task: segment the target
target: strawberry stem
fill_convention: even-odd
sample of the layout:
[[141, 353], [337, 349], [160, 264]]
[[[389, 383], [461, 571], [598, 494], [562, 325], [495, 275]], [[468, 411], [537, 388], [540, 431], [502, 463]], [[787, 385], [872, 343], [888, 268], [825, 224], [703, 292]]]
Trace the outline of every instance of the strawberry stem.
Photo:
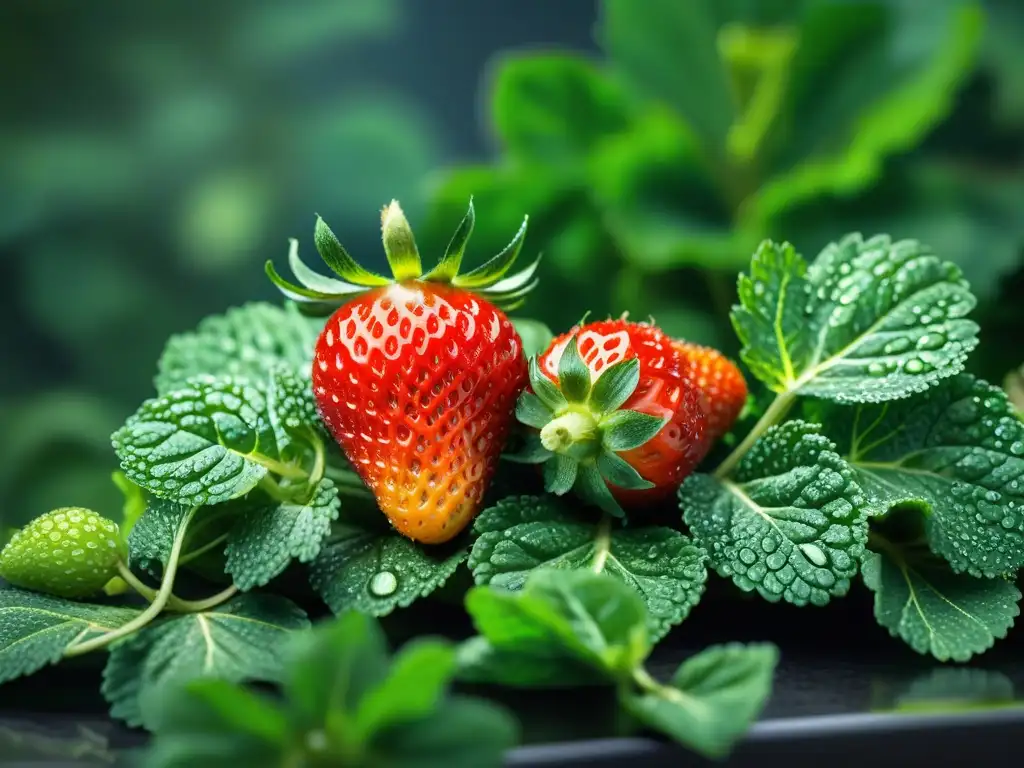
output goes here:
[[593, 442], [597, 433], [597, 423], [591, 414], [573, 410], [566, 413], [550, 421], [541, 429], [540, 436], [541, 443], [544, 448], [554, 453], [565, 453], [574, 446], [581, 443]]
[[776, 397], [744, 439], [715, 470], [714, 476], [720, 479], [727, 477], [768, 428], [781, 422], [795, 401], [796, 395], [791, 391], [786, 391], [776, 396]]

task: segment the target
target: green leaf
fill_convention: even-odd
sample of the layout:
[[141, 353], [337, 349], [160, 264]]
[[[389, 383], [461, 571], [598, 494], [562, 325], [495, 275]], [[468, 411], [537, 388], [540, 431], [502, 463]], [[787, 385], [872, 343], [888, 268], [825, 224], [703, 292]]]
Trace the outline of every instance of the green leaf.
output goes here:
[[527, 646], [514, 647], [511, 643], [499, 649], [483, 637], [477, 636], [463, 642], [458, 648], [458, 678], [467, 683], [482, 683], [513, 688], [565, 688], [606, 685], [608, 681], [605, 674], [570, 654], [559, 644], [546, 644], [542, 641], [532, 642]]
[[215, 504], [239, 497], [252, 490], [267, 473], [267, 464], [272, 462], [278, 451], [264, 396], [253, 386], [223, 378], [196, 376], [181, 388], [161, 397], [147, 400], [111, 438], [126, 476], [156, 496], [191, 505]]
[[522, 342], [524, 356], [529, 359], [544, 352], [550, 344], [553, 338], [553, 334], [546, 324], [538, 320], [523, 318], [511, 318], [512, 323]]
[[292, 439], [298, 439], [308, 443], [311, 439], [311, 434], [327, 435], [327, 431], [320, 418], [313, 392], [310, 371], [305, 369], [301, 371], [285, 364], [277, 364], [271, 368], [270, 381], [267, 394], [268, 412], [277, 429], [278, 442], [283, 444]]
[[334, 526], [333, 532], [310, 567], [310, 578], [312, 586], [335, 615], [353, 610], [374, 616], [383, 616], [426, 596], [443, 585], [467, 556], [467, 550], [464, 546], [421, 547], [390, 528], [364, 525], [343, 516], [342, 521]]
[[291, 304], [281, 307], [267, 303], [255, 302], [231, 309], [222, 315], [211, 316], [203, 320], [194, 331], [173, 336], [168, 341], [160, 359], [155, 383], [158, 395], [164, 395], [184, 387], [189, 379], [200, 374], [226, 375], [256, 386], [264, 386], [271, 364], [281, 362], [296, 370], [305, 370], [311, 368], [315, 343], [324, 323], [323, 319], [315, 320], [304, 316]]
[[893, 637], [899, 637], [918, 653], [931, 655], [940, 661], [964, 661], [991, 648], [997, 639], [1004, 639], [1018, 615], [1021, 593], [1013, 583], [1002, 578], [982, 579], [963, 574], [955, 574], [943, 560], [935, 555], [921, 542], [902, 545], [882, 540], [877, 552], [868, 552], [862, 566], [864, 582], [875, 594], [875, 618]]
[[176, 533], [192, 508], [159, 498], [149, 498], [147, 502], [146, 510], [132, 529], [127, 538], [129, 565], [133, 570], [140, 570], [153, 574], [158, 573], [167, 563]]
[[385, 732], [372, 742], [368, 751], [372, 755], [370, 765], [395, 765], [404, 768], [434, 768], [442, 764], [446, 768], [501, 768], [505, 763], [505, 753], [517, 744], [519, 736], [519, 725], [510, 713], [487, 701], [461, 696], [453, 696], [446, 699], [427, 717], [407, 725], [397, 732]]
[[603, 444], [606, 449], [618, 452], [627, 451], [642, 446], [658, 434], [665, 425], [667, 420], [630, 410], [618, 410], [605, 417], [601, 422]]
[[590, 370], [579, 354], [577, 336], [572, 336], [567, 344], [559, 360], [558, 371], [559, 387], [563, 395], [568, 402], [586, 402], [591, 390], [591, 381]]
[[[637, 592], [612, 576], [587, 570], [566, 570], [543, 568], [532, 573], [520, 590], [508, 591], [488, 586], [476, 586], [466, 596], [466, 607], [478, 632], [501, 656], [521, 670], [533, 657], [550, 658], [557, 650], [568, 662], [569, 679], [577, 679], [579, 665], [591, 668], [597, 677], [612, 681], [625, 679], [645, 659], [650, 649], [644, 604]], [[536, 685], [536, 678], [518, 681], [506, 679], [505, 684]], [[557, 675], [542, 684], [558, 686], [560, 682]], [[493, 667], [466, 671], [479, 673], [496, 671]], [[478, 673], [472, 678], [480, 683], [488, 681]]]
[[282, 573], [293, 559], [303, 563], [312, 562], [320, 552], [323, 541], [330, 534], [331, 522], [337, 519], [341, 505], [334, 483], [325, 477], [314, 487], [306, 501], [277, 501], [270, 498], [244, 511], [241, 518], [233, 527], [227, 541], [225, 571], [230, 574], [236, 586], [243, 591], [265, 585]]
[[711, 564], [722, 577], [730, 577], [744, 591], [755, 590], [768, 601], [786, 600], [797, 605], [824, 605], [834, 596], [846, 595], [867, 538], [867, 502], [851, 468], [835, 452], [833, 443], [818, 433], [817, 425], [794, 421], [768, 429], [741, 460], [732, 478], [724, 479], [698, 473], [687, 478], [679, 490], [680, 504], [691, 533], [708, 552]]
[[602, 74], [593, 63], [578, 55], [562, 53], [506, 55], [500, 62], [493, 86], [492, 107], [495, 126], [505, 148], [511, 155], [549, 164], [580, 164], [601, 140], [627, 127], [629, 116], [625, 99], [617, 82]]
[[183, 685], [172, 685], [159, 700], [153, 701], [153, 718], [156, 735], [142, 762], [144, 768], [202, 768], [222, 765], [228, 759], [253, 768], [280, 768], [288, 747], [289, 725], [285, 714], [274, 702], [222, 679], [194, 679]]
[[236, 682], [255, 680], [273, 682], [282, 681], [285, 644], [293, 631], [307, 629], [310, 625], [305, 613], [286, 599], [269, 595], [244, 595], [233, 599], [215, 609], [162, 619], [113, 646], [104, 674], [103, 692], [117, 716], [125, 718], [130, 725], [144, 725], [152, 730], [154, 718], [153, 707], [172, 687], [196, 678], [214, 678]]
[[630, 0], [606, 0], [602, 5], [602, 17], [599, 21], [598, 37], [616, 69], [622, 72], [629, 83], [643, 93], [671, 106], [694, 128], [711, 154], [724, 155], [726, 137], [736, 115], [729, 81], [717, 49], [717, 27], [709, 3], [700, 0], [684, 3], [662, 0], [635, 3]]
[[636, 389], [640, 378], [639, 370], [640, 366], [639, 358], [632, 358], [614, 364], [601, 373], [594, 385], [589, 397], [589, 404], [594, 411], [604, 414], [616, 411], [626, 402]]
[[646, 680], [642, 692], [626, 694], [622, 703], [640, 722], [707, 757], [723, 758], [758, 716], [770, 694], [773, 675], [778, 661], [778, 649], [770, 644], [727, 644], [710, 647], [684, 662], [666, 686]]
[[1011, 575], [1024, 566], [1024, 427], [1004, 391], [968, 374], [961, 374], [914, 398], [877, 405], [861, 405], [852, 411], [821, 407], [817, 415], [849, 460], [864, 491], [883, 512], [908, 503], [927, 507], [926, 530], [931, 548], [950, 562], [954, 571], [986, 576]]
[[733, 309], [732, 320], [743, 346], [741, 355], [755, 376], [776, 392], [817, 397], [840, 403], [877, 402], [901, 398], [923, 390], [962, 370], [967, 354], [976, 346], [978, 326], [966, 317], [976, 303], [957, 266], [941, 260], [926, 247], [912, 240], [893, 242], [883, 234], [864, 240], [856, 233], [826, 247], [808, 268], [790, 245], [764, 242], [753, 258], [750, 273], [739, 276], [740, 305]]
[[0, 589], [0, 683], [31, 674], [48, 665], [59, 662], [66, 647], [73, 641], [80, 641], [116, 629], [136, 617], [140, 611], [126, 608], [75, 602], [38, 593], [5, 586]]
[[567, 505], [549, 496], [509, 497], [480, 512], [474, 524], [474, 531], [477, 535], [468, 563], [476, 582], [510, 590], [520, 590], [535, 569], [592, 570], [607, 573], [631, 587], [640, 595], [647, 607], [649, 632], [652, 642], [657, 641], [674, 625], [684, 620], [702, 596], [707, 578], [705, 553], [684, 535], [665, 527], [642, 527], [616, 528], [584, 519], [572, 513]]

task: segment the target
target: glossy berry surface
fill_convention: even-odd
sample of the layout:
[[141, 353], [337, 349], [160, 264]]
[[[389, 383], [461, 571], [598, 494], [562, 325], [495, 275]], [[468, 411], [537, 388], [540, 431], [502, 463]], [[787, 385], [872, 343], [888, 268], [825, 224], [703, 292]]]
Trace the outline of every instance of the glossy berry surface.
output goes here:
[[579, 353], [590, 371], [593, 380], [615, 363], [633, 358], [639, 359], [640, 382], [621, 408], [668, 419], [668, 423], [647, 443], [619, 454], [645, 479], [654, 484], [653, 488], [641, 490], [619, 488], [609, 483], [609, 487], [616, 499], [625, 505], [635, 505], [658, 500], [671, 493], [705, 456], [710, 446], [705, 415], [698, 390], [684, 374], [681, 361], [670, 338], [653, 325], [619, 320], [593, 322], [555, 338], [539, 359], [540, 370], [554, 382], [558, 382], [558, 364], [571, 337], [576, 335]]
[[71, 507], [57, 509], [42, 515], [14, 534], [0, 555], [0, 577], [15, 586], [69, 598], [87, 597], [101, 592], [104, 586], [117, 572], [117, 563], [122, 553], [121, 538], [117, 524], [87, 509]]
[[713, 442], [729, 431], [745, 404], [748, 392], [744, 377], [735, 364], [715, 349], [683, 341], [675, 340], [674, 345], [680, 356], [683, 374], [695, 384], [701, 394], [708, 421], [708, 428]]
[[405, 536], [424, 543], [443, 543], [458, 534], [478, 512], [512, 422], [516, 400], [527, 382], [527, 366], [519, 337], [505, 314], [477, 295], [442, 284], [412, 281], [374, 290], [340, 307], [328, 320], [316, 346], [312, 370], [313, 390], [322, 419], [394, 527]]

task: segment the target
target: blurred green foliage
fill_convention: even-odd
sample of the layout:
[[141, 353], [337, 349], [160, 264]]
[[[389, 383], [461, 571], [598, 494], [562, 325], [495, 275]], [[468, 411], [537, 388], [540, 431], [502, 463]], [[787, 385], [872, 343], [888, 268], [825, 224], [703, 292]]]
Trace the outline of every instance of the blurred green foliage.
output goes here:
[[0, 464], [0, 529], [59, 505], [82, 504], [113, 514], [121, 496], [109, 477], [116, 464], [108, 436], [151, 390], [156, 358], [169, 335], [192, 328], [201, 317], [253, 299], [278, 297], [261, 270], [265, 259], [285, 256], [288, 236], [310, 236], [318, 208], [340, 230], [372, 233], [376, 209], [395, 195], [414, 216], [420, 207], [419, 182], [442, 154], [430, 111], [366, 67], [406, 24], [400, 0], [305, 0], [295, 3], [249, 0], [82, 4], [68, 0], [6, 3], [0, 31], [0, 70], [5, 71], [0, 147], [0, 257], [8, 277], [0, 288], [7, 331], [2, 341], [0, 426], [5, 436], [5, 461]]
[[[787, 239], [809, 255], [850, 230], [920, 239], [961, 266], [983, 303], [980, 312], [985, 329], [979, 364], [997, 381], [1021, 358], [1014, 349], [996, 349], [992, 336], [1018, 329], [1022, 309], [999, 301], [1000, 289], [1020, 266], [1024, 231], [1024, 176], [1020, 162], [1024, 141], [1024, 79], [1021, 73], [1024, 14], [1013, 2], [877, 0], [602, 0], [595, 34], [602, 56], [555, 50], [517, 52], [499, 57], [485, 84], [491, 129], [498, 151], [493, 162], [449, 169], [434, 177], [431, 222], [441, 236], [474, 193], [480, 217], [473, 244], [483, 252], [495, 249], [524, 212], [532, 216], [527, 248], [545, 251], [541, 288], [524, 310], [563, 328], [586, 312], [653, 316], [667, 332], [734, 351], [726, 313], [734, 300], [736, 275], [762, 238]], [[1005, 140], [1001, 153], [990, 152], [996, 136]]]

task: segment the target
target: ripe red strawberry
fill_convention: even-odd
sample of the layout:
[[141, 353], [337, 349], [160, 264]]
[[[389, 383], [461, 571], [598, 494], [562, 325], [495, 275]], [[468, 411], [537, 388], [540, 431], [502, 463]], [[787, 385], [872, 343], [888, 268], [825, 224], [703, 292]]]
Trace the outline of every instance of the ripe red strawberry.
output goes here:
[[268, 275], [289, 298], [317, 307], [345, 302], [329, 317], [316, 345], [312, 371], [313, 392], [324, 423], [396, 529], [409, 538], [425, 543], [442, 543], [456, 536], [475, 516], [492, 477], [512, 423], [516, 399], [527, 382], [527, 366], [519, 336], [502, 310], [518, 306], [538, 281], [533, 277], [537, 262], [517, 274], [506, 277], [522, 246], [526, 222], [506, 249], [478, 269], [460, 276], [457, 271], [474, 223], [473, 203], [438, 266], [423, 276], [414, 237], [396, 201], [382, 211], [383, 244], [395, 279], [367, 272], [348, 255], [323, 221], [317, 220], [315, 239], [320, 256], [343, 280], [318, 276], [299, 261], [293, 240], [290, 263], [303, 288], [284, 282], [268, 263]]
[[522, 393], [516, 410], [520, 421], [540, 431], [521, 459], [545, 463], [546, 489], [562, 495], [572, 489], [611, 514], [623, 515], [620, 505], [637, 506], [659, 500], [672, 493], [706, 454], [710, 443], [699, 391], [683, 372], [682, 361], [669, 338], [652, 324], [607, 320], [584, 325], [554, 339], [546, 351], [530, 363], [531, 391]]
[[741, 372], [731, 361], [715, 349], [676, 339], [673, 344], [681, 358], [683, 374], [696, 385], [702, 396], [712, 443], [729, 431], [745, 404], [748, 393], [746, 382]]

